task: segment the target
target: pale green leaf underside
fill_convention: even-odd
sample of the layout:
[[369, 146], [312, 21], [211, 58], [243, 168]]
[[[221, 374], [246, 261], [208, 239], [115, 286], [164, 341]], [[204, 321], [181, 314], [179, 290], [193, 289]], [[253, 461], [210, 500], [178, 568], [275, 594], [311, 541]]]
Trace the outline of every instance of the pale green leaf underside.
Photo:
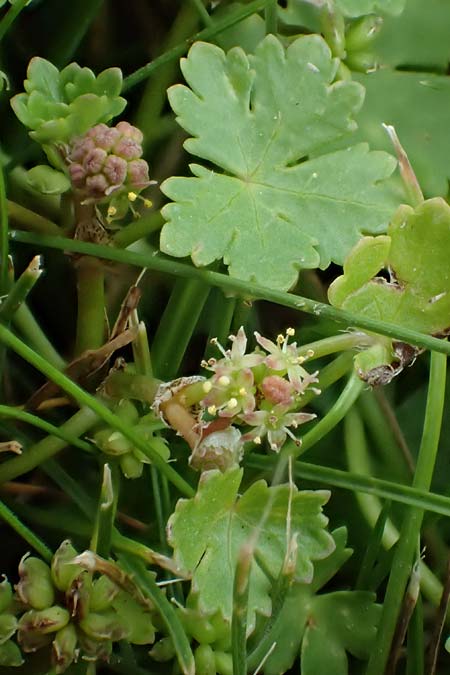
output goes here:
[[391, 174], [395, 165], [393, 158], [385, 153], [369, 153], [366, 144], [333, 154], [323, 154], [327, 143], [336, 140], [356, 128], [351, 118], [362, 104], [363, 90], [356, 82], [334, 82], [336, 63], [323, 39], [317, 35], [298, 38], [286, 51], [276, 37], [268, 36], [258, 47], [253, 57], [236, 48], [226, 54], [213, 44], [196, 43], [182, 62], [182, 70], [190, 88], [178, 85], [169, 89], [169, 98], [181, 126], [193, 136], [184, 143], [187, 150], [219, 167], [220, 172], [197, 165], [190, 166], [195, 177], [170, 178], [162, 186], [162, 190], [174, 202], [165, 206], [162, 212], [167, 221], [161, 233], [161, 251], [179, 257], [191, 255], [194, 263], [202, 267], [222, 257], [232, 275], [286, 290], [295, 283], [299, 268], [327, 267], [331, 260], [340, 263], [363, 232], [375, 233], [384, 231], [396, 201], [381, 181]]
[[[220, 610], [225, 618], [231, 619], [233, 594], [233, 579], [240, 548], [254, 533], [269, 499], [273, 499], [269, 516], [257, 541], [256, 553], [251, 572], [249, 598], [249, 627], [254, 626], [255, 612], [268, 615], [271, 608], [269, 581], [260, 564], [275, 577], [279, 574], [286, 550], [286, 521], [290, 488], [286, 485], [269, 488], [264, 481], [255, 482], [239, 500], [237, 494], [243, 471], [236, 469], [223, 474], [215, 471], [203, 474], [197, 495], [192, 499], [179, 501], [176, 510], [169, 523], [169, 541], [174, 550], [174, 558], [180, 566], [193, 572], [192, 591], [198, 595], [200, 606], [204, 611], [213, 612]], [[291, 532], [298, 535], [297, 577], [307, 582], [312, 579], [313, 571], [312, 561], [327, 557], [334, 549], [333, 537], [325, 530], [327, 522], [321, 507], [330, 497], [326, 491], [294, 491], [292, 503], [292, 517]]]

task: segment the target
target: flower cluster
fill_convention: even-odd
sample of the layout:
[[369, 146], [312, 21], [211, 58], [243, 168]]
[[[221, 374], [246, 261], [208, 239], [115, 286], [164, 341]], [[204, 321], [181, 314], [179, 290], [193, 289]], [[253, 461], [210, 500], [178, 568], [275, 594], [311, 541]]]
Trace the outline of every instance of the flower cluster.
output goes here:
[[[139, 191], [150, 185], [148, 164], [142, 157], [143, 152], [142, 145], [143, 136], [141, 131], [125, 121], [121, 121], [114, 127], [109, 127], [102, 123], [91, 128], [82, 136], [76, 137], [71, 141], [67, 158], [69, 166], [69, 172], [73, 187], [81, 193], [85, 201], [101, 201], [120, 194], [131, 201], [135, 200]], [[112, 209], [118, 208], [112, 205]], [[115, 215], [114, 211], [109, 215]]]
[[[314, 414], [297, 411], [305, 390], [317, 382], [317, 372], [308, 373], [303, 366], [304, 361], [313, 354], [308, 352], [302, 356], [295, 342], [288, 343], [294, 331], [289, 329], [274, 342], [254, 333], [259, 347], [254, 351], [247, 354], [247, 337], [242, 326], [234, 337], [230, 335], [231, 349], [225, 350], [217, 340], [213, 341], [223, 356], [219, 359], [210, 359], [201, 365], [214, 374], [202, 384], [204, 396], [200, 402], [201, 410], [200, 416], [201, 440], [193, 452], [190, 460], [193, 467], [204, 470], [213, 466], [224, 470], [234, 463], [238, 463], [242, 455], [242, 448], [245, 441], [260, 444], [266, 437], [271, 450], [278, 452], [289, 436], [297, 445], [301, 442], [294, 434], [298, 426], [313, 419]], [[235, 427], [244, 427], [244, 433]], [[320, 393], [318, 389], [313, 388], [314, 393]]]
[[[105, 575], [100, 575], [95, 579], [80, 565], [73, 563], [77, 553], [69, 541], [64, 541], [54, 555], [50, 566], [38, 558], [25, 555], [19, 565], [19, 581], [15, 587], [15, 595], [6, 579], [0, 586], [0, 665], [17, 666], [24, 662], [20, 652], [31, 653], [47, 648], [51, 653], [52, 673], [63, 673], [73, 663], [80, 659], [88, 661], [108, 660], [114, 642], [125, 639], [134, 644], [153, 644], [155, 633], [151, 613], [140, 605]], [[12, 640], [16, 634], [18, 645]]]

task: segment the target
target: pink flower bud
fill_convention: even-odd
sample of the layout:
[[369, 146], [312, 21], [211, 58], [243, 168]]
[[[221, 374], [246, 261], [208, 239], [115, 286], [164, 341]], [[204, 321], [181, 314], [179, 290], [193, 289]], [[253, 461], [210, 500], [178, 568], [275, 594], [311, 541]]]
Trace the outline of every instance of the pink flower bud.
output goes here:
[[114, 145], [114, 152], [115, 154], [128, 160], [133, 160], [139, 158], [142, 154], [142, 149], [141, 145], [131, 138], [127, 137], [123, 137]]
[[116, 129], [122, 134], [131, 138], [137, 142], [137, 143], [141, 144], [143, 140], [143, 135], [141, 131], [137, 128], [125, 121], [122, 121], [117, 124]]
[[89, 176], [86, 180], [86, 189], [92, 196], [101, 198], [100, 197], [104, 196], [109, 186], [107, 180], [103, 174], [98, 174], [94, 176]]
[[89, 151], [85, 157], [83, 164], [88, 174], [93, 175], [101, 172], [104, 163], [107, 157], [107, 153], [103, 149], [99, 148], [94, 148], [93, 150]]
[[292, 383], [277, 375], [271, 375], [264, 378], [261, 384], [261, 389], [265, 399], [274, 404], [279, 404], [288, 405], [292, 402], [294, 389]]
[[103, 169], [104, 174], [108, 180], [109, 184], [113, 186], [120, 185], [124, 182], [127, 175], [127, 162], [123, 159], [114, 155], [110, 155], [106, 160]]
[[128, 168], [127, 179], [129, 184], [135, 188], [144, 187], [149, 183], [148, 165], [146, 161], [141, 159], [137, 159], [132, 161], [128, 163]]

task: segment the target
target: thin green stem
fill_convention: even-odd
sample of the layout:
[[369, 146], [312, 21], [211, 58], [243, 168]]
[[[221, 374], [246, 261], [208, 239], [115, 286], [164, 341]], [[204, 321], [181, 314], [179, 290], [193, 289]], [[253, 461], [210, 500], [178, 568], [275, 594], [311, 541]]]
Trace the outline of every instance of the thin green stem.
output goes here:
[[7, 12], [2, 19], [0, 23], [0, 41], [2, 40], [10, 28], [13, 23], [24, 8], [29, 0], [17, 0], [10, 8]]
[[36, 320], [33, 314], [26, 303], [22, 303], [15, 313], [12, 322], [15, 327], [26, 340], [29, 345], [39, 354], [55, 367], [59, 370], [63, 370], [66, 366], [66, 362], [56, 350], [49, 340], [44, 332]]
[[21, 475], [30, 471], [53, 456], [60, 451], [70, 443], [73, 437], [76, 437], [88, 431], [98, 420], [96, 413], [88, 407], [83, 407], [71, 418], [60, 427], [58, 437], [54, 436], [49, 436], [43, 439], [31, 447], [21, 455], [0, 464], [0, 484], [12, 480]]
[[363, 389], [365, 385], [354, 371], [350, 377], [347, 383], [337, 400], [324, 417], [318, 421], [312, 429], [303, 436], [302, 440], [302, 444], [297, 455], [302, 455], [319, 441], [333, 429], [345, 416], [354, 404]]
[[[89, 394], [37, 354], [5, 327], [0, 324], [0, 340], [56, 384], [78, 402], [80, 406], [86, 406], [91, 409], [92, 414], [96, 415], [107, 424], [121, 432], [127, 438], [152, 461], [157, 468], [186, 496], [191, 497], [196, 493], [192, 487], [168, 464], [164, 460], [156, 450], [148, 443], [128, 424], [121, 419], [95, 397]], [[0, 483], [5, 472], [5, 464], [0, 466]], [[62, 443], [57, 438], [55, 442]], [[21, 456], [15, 460], [21, 460]]]
[[[375, 645], [372, 651], [367, 670], [367, 675], [379, 675], [384, 672], [389, 655], [390, 648], [417, 544], [423, 518], [423, 508], [410, 508], [405, 516], [397, 549], [394, 556]], [[429, 489], [433, 473], [440, 435], [445, 395], [446, 369], [446, 356], [432, 352], [431, 358], [428, 394], [422, 438], [412, 487], [425, 491]]]
[[9, 234], [14, 240], [35, 245], [77, 252], [105, 259], [155, 270], [184, 278], [195, 279], [254, 300], [261, 299], [273, 302], [279, 305], [325, 318], [344, 326], [362, 329], [402, 341], [416, 346], [445, 354], [450, 354], [450, 343], [443, 339], [439, 339], [398, 325], [361, 316], [300, 296], [272, 289], [210, 270], [200, 269], [165, 257], [161, 255], [155, 256], [84, 242], [43, 235], [39, 237], [32, 233], [15, 231]]
[[1, 500], [0, 503], [0, 518], [10, 525], [25, 541], [37, 551], [42, 558], [48, 562], [50, 562], [52, 558], [52, 552], [40, 538], [35, 535]]
[[[445, 496], [414, 488], [389, 481], [355, 473], [295, 460], [293, 467], [293, 471], [296, 478], [341, 488], [356, 493], [360, 492], [386, 499], [450, 517], [450, 498]], [[276, 463], [275, 457], [252, 454], [245, 459], [245, 465], [263, 471], [272, 472]]]
[[22, 422], [29, 424], [44, 431], [49, 435], [54, 436], [64, 441], [66, 445], [71, 445], [87, 452], [91, 452], [92, 449], [89, 443], [81, 440], [74, 435], [69, 434], [64, 431], [62, 427], [57, 427], [35, 415], [18, 408], [11, 407], [0, 404], [0, 417], [6, 417], [19, 420]]
[[[350, 352], [344, 352], [319, 371], [317, 386], [321, 393], [344, 376], [350, 373], [353, 369], [353, 361], [354, 355]], [[309, 388], [301, 398], [299, 408], [303, 408], [317, 397], [317, 393], [310, 389]]]
[[184, 281], [177, 280], [174, 287], [161, 319], [151, 347], [151, 353], [153, 368], [157, 377], [162, 377], [166, 380], [172, 379], [176, 376], [200, 315], [211, 289], [207, 285], [195, 280]]
[[[371, 345], [374, 341], [373, 337], [360, 332], [352, 331], [351, 332], [338, 334], [299, 346], [298, 352], [299, 356], [308, 356], [308, 361], [312, 361], [338, 352], [366, 347]], [[313, 351], [312, 355], [308, 354]]]
[[159, 211], [148, 214], [146, 214], [117, 231], [117, 232], [113, 237], [114, 244], [120, 248], [125, 248], [137, 241], [146, 237], [157, 230], [161, 229], [164, 221]]
[[9, 285], [8, 257], [9, 251], [9, 237], [8, 214], [6, 200], [6, 190], [3, 170], [0, 166], [0, 297], [7, 293]]
[[113, 462], [103, 464], [103, 476], [97, 510], [94, 531], [91, 538], [90, 549], [105, 558], [109, 558], [119, 495], [120, 481], [120, 474], [117, 462]]
[[386, 500], [378, 516], [366, 547], [355, 585], [355, 590], [370, 590], [371, 575], [374, 568], [382, 546], [382, 538], [391, 508], [391, 504], [390, 500]]
[[77, 295], [78, 299], [77, 318], [77, 328], [75, 352], [78, 356], [87, 350], [94, 350], [100, 348], [105, 340], [105, 314], [104, 271], [102, 265], [94, 259], [84, 257], [79, 262], [77, 268]]
[[21, 228], [40, 234], [44, 234], [56, 236], [61, 236], [62, 232], [58, 225], [46, 218], [12, 201], [8, 200], [7, 205], [8, 214], [11, 221], [12, 221]]
[[0, 320], [8, 325], [16, 312], [23, 303], [30, 292], [42, 274], [41, 259], [40, 255], [34, 257], [32, 261], [11, 288], [5, 300], [0, 304]]
[[207, 11], [202, 1], [203, 0], [191, 0], [192, 5], [195, 7], [205, 26], [213, 26], [213, 21], [211, 17]]
[[266, 34], [271, 34], [276, 35], [278, 31], [278, 0], [272, 0], [265, 6], [265, 24]]
[[265, 8], [266, 4], [273, 0], [255, 0], [244, 6], [208, 27], [177, 45], [171, 49], [125, 78], [123, 89], [124, 92], [147, 78], [158, 68], [165, 64], [182, 56], [194, 42], [201, 40], [206, 41], [210, 41], [217, 35], [238, 23], [249, 16], [260, 11]]
[[407, 642], [407, 654], [406, 675], [424, 675], [424, 638], [425, 632], [424, 628], [423, 605], [421, 596], [419, 595], [408, 629]]

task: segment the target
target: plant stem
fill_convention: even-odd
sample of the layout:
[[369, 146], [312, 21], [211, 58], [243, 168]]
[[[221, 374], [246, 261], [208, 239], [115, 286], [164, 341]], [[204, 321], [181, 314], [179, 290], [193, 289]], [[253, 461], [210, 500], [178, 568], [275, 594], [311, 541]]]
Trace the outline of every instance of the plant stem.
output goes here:
[[176, 376], [200, 315], [211, 289], [207, 285], [195, 280], [184, 281], [177, 280], [174, 287], [161, 319], [151, 347], [151, 352], [153, 368], [157, 377], [162, 377], [166, 381], [172, 379]]
[[105, 338], [105, 307], [104, 284], [104, 273], [101, 263], [95, 259], [84, 257], [77, 263], [77, 295], [78, 299], [76, 344], [75, 351], [77, 356], [88, 350], [94, 350], [99, 348], [103, 345]]
[[48, 434], [61, 439], [68, 445], [72, 445], [86, 452], [91, 452], [91, 446], [86, 442], [81, 440], [74, 435], [71, 435], [63, 431], [63, 427], [58, 427], [37, 416], [27, 412], [19, 408], [10, 407], [5, 405], [0, 405], [0, 417], [8, 417], [13, 419], [17, 419], [23, 422], [39, 428]]
[[200, 16], [205, 26], [213, 26], [213, 21], [211, 17], [203, 4], [202, 0], [190, 0], [196, 9]]
[[60, 427], [60, 437], [49, 436], [29, 448], [26, 452], [19, 456], [0, 464], [0, 484], [13, 479], [21, 475], [30, 471], [54, 455], [68, 445], [68, 439], [74, 436], [78, 436], [84, 433], [94, 425], [98, 419], [94, 411], [87, 407], [80, 409], [77, 413]]
[[43, 272], [41, 256], [37, 255], [32, 260], [24, 272], [20, 276], [10, 289], [6, 299], [0, 304], [0, 320], [8, 325], [16, 312], [23, 303]]
[[37, 322], [34, 316], [26, 303], [22, 303], [14, 315], [12, 323], [26, 339], [28, 344], [40, 355], [59, 370], [63, 370], [66, 366], [66, 362], [55, 349]]
[[8, 259], [9, 250], [8, 213], [6, 203], [6, 190], [3, 170], [0, 166], [0, 297], [7, 293], [9, 284]]
[[[353, 369], [353, 354], [350, 352], [344, 352], [336, 358], [319, 372], [317, 386], [321, 393]], [[298, 409], [302, 409], [318, 396], [312, 389], [308, 389], [302, 397], [299, 404]]]
[[262, 10], [271, 0], [255, 0], [251, 2], [208, 27], [177, 45], [171, 49], [125, 78], [124, 82], [123, 91], [124, 92], [147, 78], [158, 68], [172, 60], [177, 59], [185, 53], [192, 43], [200, 40], [209, 41], [215, 36], [238, 23], [249, 16]]
[[[423, 510], [419, 508], [410, 508], [405, 516], [397, 549], [394, 556], [375, 645], [372, 651], [367, 670], [367, 675], [380, 675], [385, 669], [396, 624], [417, 544], [423, 518]], [[443, 354], [431, 353], [431, 359], [428, 394], [422, 438], [416, 469], [412, 486], [422, 490], [429, 490], [433, 473], [440, 435], [445, 394], [446, 368], [446, 358]]]
[[0, 23], [0, 41], [2, 40], [14, 21], [24, 8], [28, 1], [29, 0], [17, 0], [10, 8], [7, 12], [2, 19]]
[[164, 222], [159, 210], [142, 216], [119, 230], [117, 232], [113, 237], [113, 240], [116, 246], [120, 248], [125, 248], [137, 241], [160, 229]]
[[[293, 467], [295, 478], [337, 487], [354, 492], [361, 492], [392, 500], [392, 501], [412, 506], [450, 517], [450, 498], [445, 496], [414, 488], [389, 481], [355, 473], [300, 461], [295, 461]], [[272, 472], [276, 461], [275, 457], [252, 454], [245, 459], [244, 465], [268, 472]]]
[[271, 34], [276, 35], [278, 31], [278, 0], [272, 0], [265, 6], [265, 24], [266, 34]]
[[349, 326], [376, 333], [426, 349], [432, 350], [445, 354], [450, 354], [450, 344], [446, 340], [433, 337], [395, 324], [360, 316], [327, 304], [317, 302], [304, 297], [266, 287], [209, 270], [201, 269], [159, 255], [157, 256], [118, 249], [101, 245], [44, 235], [39, 237], [32, 233], [14, 231], [9, 235], [14, 240], [35, 245], [77, 252], [140, 267], [144, 267], [184, 278], [195, 279], [211, 286], [217, 286], [241, 296], [255, 300], [259, 299], [271, 301], [279, 305], [331, 320], [348, 328]]
[[7, 204], [8, 213], [11, 220], [22, 228], [38, 234], [46, 234], [56, 236], [61, 236], [62, 234], [61, 230], [56, 224], [31, 210], [28, 209], [8, 199]]
[[34, 534], [1, 500], [0, 503], [0, 518], [6, 522], [29, 544], [37, 551], [42, 558], [48, 562], [51, 562], [52, 556], [52, 552], [41, 539]]
[[[355, 349], [370, 346], [374, 342], [373, 337], [369, 336], [364, 333], [353, 331], [349, 331], [351, 332], [338, 334], [309, 343], [300, 346], [298, 350], [299, 356], [308, 357], [308, 361], [312, 361], [337, 352]], [[307, 354], [312, 351], [312, 355]]]
[[359, 396], [365, 385], [354, 371], [350, 377], [345, 387], [334, 404], [323, 418], [317, 422], [313, 428], [302, 437], [302, 444], [298, 452], [298, 456], [303, 454], [318, 442], [334, 428], [336, 427], [349, 411]]
[[[149, 458], [162, 473], [166, 474], [168, 478], [185, 496], [192, 497], [195, 493], [192, 487], [168, 464], [164, 460], [156, 450], [149, 444], [127, 423], [120, 418], [96, 398], [85, 391], [32, 350], [5, 327], [0, 324], [0, 340], [41, 372], [77, 401], [80, 405], [89, 407], [92, 413], [112, 427], [118, 430]], [[4, 475], [6, 464], [0, 466], [0, 483]], [[9, 480], [19, 474], [9, 476], [4, 480]], [[19, 457], [9, 462], [18, 461], [23, 457]], [[49, 457], [57, 451], [59, 447], [48, 455]], [[54, 439], [59, 445], [61, 441]]]

